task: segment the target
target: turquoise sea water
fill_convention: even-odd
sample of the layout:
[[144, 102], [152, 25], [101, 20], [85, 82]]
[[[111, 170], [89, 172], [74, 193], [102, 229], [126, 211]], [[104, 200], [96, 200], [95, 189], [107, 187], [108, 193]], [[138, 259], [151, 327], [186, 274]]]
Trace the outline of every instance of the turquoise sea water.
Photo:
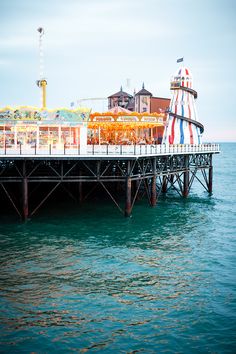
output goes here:
[[135, 204], [132, 218], [124, 218], [110, 202], [95, 204], [88, 203], [80, 207], [71, 204], [47, 205], [31, 220], [22, 225], [14, 215], [2, 214], [0, 220], [0, 352], [5, 353], [167, 353], [236, 353], [236, 194], [235, 182], [236, 174], [236, 144], [221, 144], [222, 153], [213, 157], [214, 169], [213, 195], [209, 196], [196, 181], [189, 198], [185, 200], [174, 194], [161, 198], [156, 208], [150, 208], [145, 200]]

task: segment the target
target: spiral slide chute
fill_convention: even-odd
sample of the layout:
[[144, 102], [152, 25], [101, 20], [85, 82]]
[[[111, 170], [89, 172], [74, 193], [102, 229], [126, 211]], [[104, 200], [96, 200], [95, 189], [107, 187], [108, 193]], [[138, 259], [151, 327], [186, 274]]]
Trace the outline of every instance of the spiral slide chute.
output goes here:
[[164, 142], [167, 144], [201, 144], [201, 136], [204, 130], [203, 126], [199, 121], [198, 123], [195, 101], [197, 97], [197, 93], [192, 87], [192, 76], [189, 70], [185, 67], [181, 67], [177, 72], [174, 78], [171, 82], [171, 90], [173, 91], [173, 95], [171, 101], [167, 119], [167, 125], [165, 129], [164, 136]]

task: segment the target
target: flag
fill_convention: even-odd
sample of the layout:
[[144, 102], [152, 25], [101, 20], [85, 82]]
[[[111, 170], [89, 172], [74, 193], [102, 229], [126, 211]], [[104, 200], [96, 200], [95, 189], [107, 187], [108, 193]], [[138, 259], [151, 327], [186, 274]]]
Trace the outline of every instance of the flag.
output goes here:
[[177, 58], [177, 63], [183, 62], [184, 58], [183, 57], [178, 59]]

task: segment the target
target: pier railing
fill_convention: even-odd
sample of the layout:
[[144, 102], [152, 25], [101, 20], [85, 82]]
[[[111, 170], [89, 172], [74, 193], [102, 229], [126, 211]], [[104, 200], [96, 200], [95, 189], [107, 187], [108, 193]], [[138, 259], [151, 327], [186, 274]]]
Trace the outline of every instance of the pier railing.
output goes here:
[[95, 154], [104, 155], [156, 155], [177, 154], [181, 153], [206, 152], [219, 152], [219, 144], [212, 144], [190, 145], [167, 145], [163, 144], [155, 145], [149, 145], [144, 145], [91, 145], [87, 147], [87, 153], [97, 155]]
[[79, 146], [71, 146], [65, 145], [60, 147], [52, 145], [44, 145], [39, 147], [35, 145], [27, 145], [19, 144], [16, 146], [5, 145], [0, 147], [0, 158], [3, 156], [30, 156], [34, 155], [41, 156], [63, 156], [68, 155], [79, 156], [77, 155], [87, 156], [98, 155], [107, 156], [114, 155], [112, 156], [135, 155], [135, 156], [152, 155], [185, 154], [200, 153], [206, 153], [208, 152], [217, 153], [221, 150], [219, 144], [206, 144], [192, 145], [188, 144], [180, 145], [167, 145], [163, 144], [155, 145], [87, 145], [86, 149], [81, 150]]

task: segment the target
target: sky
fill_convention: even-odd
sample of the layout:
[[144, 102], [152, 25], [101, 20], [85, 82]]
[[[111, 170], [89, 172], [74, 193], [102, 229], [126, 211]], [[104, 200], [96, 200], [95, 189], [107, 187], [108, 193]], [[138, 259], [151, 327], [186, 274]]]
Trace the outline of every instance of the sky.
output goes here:
[[[40, 89], [35, 85], [40, 73], [39, 62], [39, 37], [38, 28], [43, 27], [45, 32], [43, 38], [44, 66], [44, 75], [48, 82], [47, 91], [47, 104], [48, 108], [65, 107], [70, 108], [70, 104], [84, 98], [105, 98], [122, 89], [131, 94], [140, 90], [142, 85], [156, 97], [171, 97], [170, 80], [180, 65], [176, 62], [178, 58], [184, 57], [184, 65], [193, 73], [193, 87], [198, 93], [196, 104], [199, 120], [205, 127], [204, 142], [236, 141], [236, 114], [234, 93], [236, 82], [236, 1], [230, 0], [78, 0], [0, 0], [0, 107], [25, 105], [40, 106]], [[95, 110], [107, 111], [107, 100], [88, 100], [78, 102]]]

